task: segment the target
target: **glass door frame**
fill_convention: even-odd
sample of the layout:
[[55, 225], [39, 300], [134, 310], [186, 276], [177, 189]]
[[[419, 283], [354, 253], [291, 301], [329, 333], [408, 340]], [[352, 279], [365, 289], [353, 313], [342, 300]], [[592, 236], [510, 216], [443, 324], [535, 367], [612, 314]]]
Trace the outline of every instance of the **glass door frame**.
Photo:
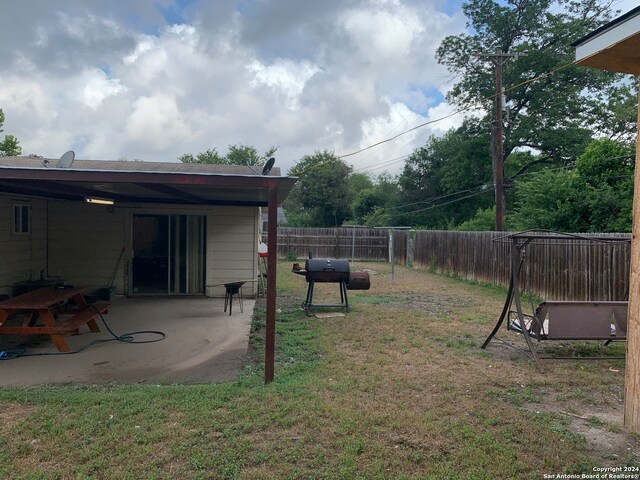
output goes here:
[[[208, 213], [200, 211], [173, 210], [169, 211], [149, 210], [149, 211], [135, 211], [130, 212], [129, 217], [130, 228], [128, 229], [130, 236], [128, 258], [128, 289], [128, 296], [206, 296], [207, 235], [208, 219]], [[134, 240], [135, 216], [150, 216], [167, 217], [167, 253], [166, 257], [168, 262], [166, 290], [161, 292], [153, 292], [147, 293], [134, 291], [133, 272], [133, 264], [135, 253], [133, 250]], [[172, 218], [177, 216], [198, 217], [202, 217], [201, 260], [200, 260], [202, 271], [202, 292], [193, 293], [171, 292], [172, 279], [175, 270], [171, 264], [171, 261], [174, 256], [172, 252], [173, 245], [171, 240], [172, 232]], [[189, 285], [188, 253], [185, 260], [187, 276], [184, 284]], [[188, 224], [187, 226], [187, 239], [189, 235]]]

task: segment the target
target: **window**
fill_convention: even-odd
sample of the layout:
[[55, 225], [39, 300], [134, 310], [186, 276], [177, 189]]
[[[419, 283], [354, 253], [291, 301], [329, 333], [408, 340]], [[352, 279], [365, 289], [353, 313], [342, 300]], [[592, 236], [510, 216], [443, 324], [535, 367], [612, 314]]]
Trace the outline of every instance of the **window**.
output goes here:
[[13, 233], [18, 234], [22, 234], [29, 233], [30, 229], [30, 204], [13, 204]]

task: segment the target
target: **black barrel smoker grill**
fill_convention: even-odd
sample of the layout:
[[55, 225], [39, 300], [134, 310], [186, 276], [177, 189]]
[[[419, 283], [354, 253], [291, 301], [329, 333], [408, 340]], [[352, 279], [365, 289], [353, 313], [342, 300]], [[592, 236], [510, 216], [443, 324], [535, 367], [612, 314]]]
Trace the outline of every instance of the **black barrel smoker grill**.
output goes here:
[[[310, 259], [306, 260], [304, 270], [296, 269], [295, 264], [293, 272], [305, 276], [308, 286], [306, 298], [302, 305], [305, 310], [310, 311], [317, 307], [333, 307], [344, 308], [348, 313], [349, 309], [348, 296], [347, 290], [367, 290], [370, 286], [369, 274], [366, 272], [357, 272], [351, 273], [350, 268], [349, 261], [342, 259]], [[314, 304], [313, 299], [315, 283], [338, 283], [340, 292], [340, 303], [328, 304]]]

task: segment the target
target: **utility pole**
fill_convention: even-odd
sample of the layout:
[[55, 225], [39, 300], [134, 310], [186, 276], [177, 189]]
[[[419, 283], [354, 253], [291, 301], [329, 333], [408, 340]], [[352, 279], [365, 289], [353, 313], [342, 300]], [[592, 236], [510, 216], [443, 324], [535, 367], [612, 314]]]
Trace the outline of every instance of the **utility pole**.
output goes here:
[[527, 55], [522, 53], [516, 54], [503, 53], [500, 49], [495, 53], [482, 53], [478, 56], [491, 58], [495, 66], [495, 97], [494, 101], [495, 109], [495, 119], [492, 123], [491, 142], [492, 161], [494, 181], [496, 213], [495, 225], [496, 231], [504, 231], [505, 204], [503, 189], [503, 168], [504, 160], [503, 137], [503, 110], [505, 106], [503, 102], [504, 89], [502, 85], [503, 83], [503, 66], [509, 58], [516, 58]]

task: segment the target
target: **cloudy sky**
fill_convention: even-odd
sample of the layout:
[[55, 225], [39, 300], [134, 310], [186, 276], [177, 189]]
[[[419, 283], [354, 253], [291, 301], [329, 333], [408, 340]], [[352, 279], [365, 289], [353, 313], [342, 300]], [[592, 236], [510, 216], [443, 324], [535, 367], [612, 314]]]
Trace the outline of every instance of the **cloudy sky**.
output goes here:
[[[22, 0], [3, 3], [3, 25], [0, 32], [0, 105], [6, 116], [4, 131], [18, 137], [25, 153], [55, 158], [71, 148], [82, 159], [121, 159], [172, 162], [184, 153], [195, 153], [213, 148], [224, 154], [229, 144], [241, 143], [254, 146], [261, 152], [278, 145], [277, 164], [286, 170], [304, 155], [325, 148], [344, 155], [428, 120], [441, 117], [452, 111], [443, 98], [453, 79], [434, 59], [434, 51], [446, 35], [462, 33], [466, 27], [459, 0], [126, 0]], [[462, 120], [454, 117], [349, 159], [356, 170], [378, 174], [386, 169], [397, 174], [403, 163], [392, 161], [411, 152], [432, 133], [439, 134]], [[624, 12], [637, 5], [637, 0], [622, 0], [615, 6]]]

